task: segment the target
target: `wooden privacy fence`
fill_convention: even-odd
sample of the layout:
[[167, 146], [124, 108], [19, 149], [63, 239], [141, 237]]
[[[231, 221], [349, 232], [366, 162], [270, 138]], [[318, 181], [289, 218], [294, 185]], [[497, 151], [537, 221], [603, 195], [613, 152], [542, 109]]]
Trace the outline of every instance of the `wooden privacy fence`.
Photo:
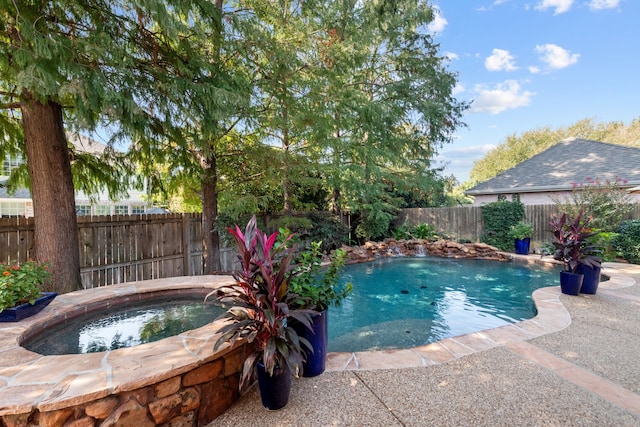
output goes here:
[[[87, 288], [140, 280], [188, 275], [201, 275], [203, 270], [201, 214], [163, 214], [156, 215], [98, 216], [78, 218], [78, 229], [81, 275], [83, 286]], [[23, 262], [32, 257], [33, 247], [33, 218], [2, 218], [0, 222], [0, 261], [5, 262], [15, 261]], [[221, 261], [224, 267], [232, 268], [233, 256], [230, 249], [224, 249], [221, 254]]]
[[[410, 225], [415, 225], [421, 223], [426, 223], [435, 227], [436, 231], [443, 233], [453, 240], [460, 240], [476, 242], [480, 241], [483, 231], [483, 222], [481, 206], [461, 206], [459, 207], [435, 208], [420, 208], [402, 209], [393, 225], [401, 225], [405, 222]], [[552, 241], [552, 237], [548, 223], [552, 215], [559, 213], [556, 204], [550, 205], [525, 205], [525, 217], [527, 221], [532, 223], [534, 230], [532, 238], [533, 248]], [[633, 211], [626, 217], [630, 219], [640, 219], [640, 204], [634, 204]]]
[[[201, 275], [203, 271], [201, 214], [163, 214], [157, 215], [100, 216], [78, 218], [78, 229], [81, 275], [83, 286], [89, 288], [119, 283], [185, 275]], [[436, 230], [455, 240], [479, 241], [483, 232], [482, 207], [474, 206], [445, 208], [424, 208], [402, 209], [394, 225], [426, 223], [434, 226]], [[33, 256], [33, 218], [0, 218], [0, 262], [24, 262]], [[555, 205], [525, 206], [526, 218], [534, 225], [533, 248], [551, 240], [548, 224], [550, 217], [558, 211]], [[221, 270], [230, 272], [237, 268], [233, 248], [220, 248]], [[640, 219], [640, 204], [636, 204], [629, 218]]]

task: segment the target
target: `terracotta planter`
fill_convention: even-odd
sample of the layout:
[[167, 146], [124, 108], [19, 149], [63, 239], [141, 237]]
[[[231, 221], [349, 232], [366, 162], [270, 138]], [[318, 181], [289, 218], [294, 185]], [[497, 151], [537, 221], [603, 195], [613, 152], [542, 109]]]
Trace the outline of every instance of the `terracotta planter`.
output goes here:
[[15, 307], [3, 309], [0, 313], [0, 322], [16, 322], [34, 315], [41, 311], [57, 296], [57, 292], [42, 292], [40, 297], [36, 299], [33, 305], [28, 302]]

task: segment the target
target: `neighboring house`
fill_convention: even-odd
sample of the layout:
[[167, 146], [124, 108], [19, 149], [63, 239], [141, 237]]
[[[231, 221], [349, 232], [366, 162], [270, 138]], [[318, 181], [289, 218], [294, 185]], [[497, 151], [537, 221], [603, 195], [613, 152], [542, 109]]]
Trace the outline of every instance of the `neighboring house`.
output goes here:
[[591, 180], [610, 181], [621, 180], [621, 187], [628, 189], [630, 199], [640, 202], [640, 159], [640, 148], [573, 138], [568, 138], [492, 178], [473, 187], [464, 193], [474, 197], [474, 205], [481, 205], [497, 201], [499, 195], [505, 195], [509, 201], [516, 194], [525, 205], [544, 204], [553, 204], [555, 199], [562, 199], [570, 194], [575, 184], [584, 184]]
[[[146, 193], [130, 189], [128, 198], [124, 200], [111, 201], [106, 194], [95, 195], [93, 203], [89, 196], [80, 192], [76, 192], [76, 211], [78, 215], [119, 215], [142, 214], [152, 207], [144, 198]], [[8, 194], [5, 184], [12, 169], [22, 164], [22, 158], [5, 158], [0, 173], [0, 217], [33, 216], [33, 205], [29, 189], [18, 189], [14, 195]], [[107, 146], [84, 136], [77, 137], [73, 135], [67, 135], [78, 151], [82, 151], [87, 153], [102, 154]]]

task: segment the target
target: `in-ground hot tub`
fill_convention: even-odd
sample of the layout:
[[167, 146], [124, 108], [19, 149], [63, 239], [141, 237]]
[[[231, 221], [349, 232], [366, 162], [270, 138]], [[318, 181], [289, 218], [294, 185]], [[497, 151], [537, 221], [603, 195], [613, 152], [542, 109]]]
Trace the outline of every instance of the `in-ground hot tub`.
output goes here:
[[216, 287], [232, 282], [230, 276], [195, 276], [153, 280], [110, 286], [60, 295], [40, 314], [17, 323], [0, 325], [0, 421], [8, 425], [32, 423], [36, 425], [61, 426], [71, 421], [78, 421], [82, 425], [118, 426], [124, 425], [151, 426], [166, 423], [205, 425], [224, 411], [239, 398], [238, 381], [244, 359], [244, 345], [224, 346], [214, 353], [213, 348], [220, 324], [216, 322], [158, 341], [127, 348], [95, 353], [45, 356], [24, 349], [20, 344], [49, 328], [81, 313], [90, 312], [132, 301], [146, 301], [159, 297], [202, 297]]

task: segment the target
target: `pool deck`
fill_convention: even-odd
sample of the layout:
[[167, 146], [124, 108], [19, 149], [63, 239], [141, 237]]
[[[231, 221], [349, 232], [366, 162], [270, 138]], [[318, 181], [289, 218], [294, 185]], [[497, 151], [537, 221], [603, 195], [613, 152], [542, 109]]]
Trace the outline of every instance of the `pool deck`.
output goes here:
[[[431, 426], [640, 426], [640, 285], [640, 266], [605, 262], [604, 271], [612, 280], [601, 283], [596, 295], [569, 296], [561, 294], [559, 286], [535, 291], [534, 298], [540, 314], [533, 319], [499, 328], [447, 339], [422, 347], [404, 350], [329, 354], [327, 372], [315, 378], [302, 378], [294, 381], [289, 404], [277, 412], [262, 408], [257, 387], [253, 387], [228, 411], [208, 426], [216, 426]], [[520, 257], [534, 261], [540, 257]]]

